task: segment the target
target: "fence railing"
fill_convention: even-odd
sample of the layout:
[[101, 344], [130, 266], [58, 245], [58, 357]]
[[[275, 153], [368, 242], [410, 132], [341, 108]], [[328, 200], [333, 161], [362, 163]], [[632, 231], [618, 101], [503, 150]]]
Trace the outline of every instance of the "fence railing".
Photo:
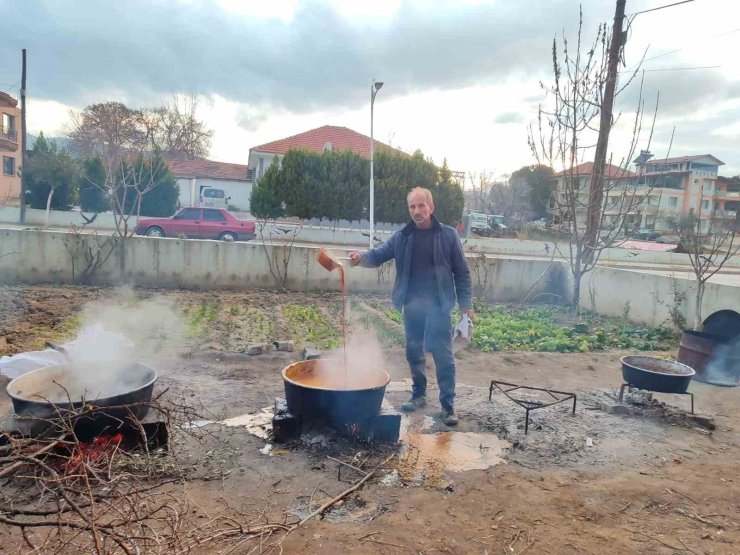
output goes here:
[[14, 129], [7, 128], [3, 126], [0, 126], [0, 139], [2, 139], [17, 143], [17, 131]]

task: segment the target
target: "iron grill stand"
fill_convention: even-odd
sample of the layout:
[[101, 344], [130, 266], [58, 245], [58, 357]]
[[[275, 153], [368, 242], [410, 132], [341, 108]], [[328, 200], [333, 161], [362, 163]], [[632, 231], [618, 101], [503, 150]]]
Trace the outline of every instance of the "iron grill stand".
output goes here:
[[[529, 418], [530, 411], [548, 407], [572, 399], [573, 403], [572, 414], [575, 415], [577, 397], [575, 393], [570, 392], [566, 392], [550, 389], [519, 385], [501, 381], [492, 380], [489, 389], [489, 401], [491, 401], [494, 388], [498, 389], [509, 399], [520, 406], [525, 409], [525, 436], [528, 432]], [[541, 391], [550, 395], [555, 400], [548, 403], [540, 401], [533, 401], [515, 398], [508, 394], [519, 389], [526, 390]], [[506, 390], [501, 386], [507, 386]]]

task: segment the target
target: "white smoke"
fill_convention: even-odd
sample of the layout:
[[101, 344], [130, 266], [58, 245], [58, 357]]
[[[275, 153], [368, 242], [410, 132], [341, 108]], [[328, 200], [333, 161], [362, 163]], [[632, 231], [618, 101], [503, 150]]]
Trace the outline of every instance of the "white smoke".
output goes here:
[[705, 368], [704, 375], [704, 380], [710, 383], [724, 385], [740, 385], [740, 337], [728, 343], [717, 343], [713, 351], [712, 356]]

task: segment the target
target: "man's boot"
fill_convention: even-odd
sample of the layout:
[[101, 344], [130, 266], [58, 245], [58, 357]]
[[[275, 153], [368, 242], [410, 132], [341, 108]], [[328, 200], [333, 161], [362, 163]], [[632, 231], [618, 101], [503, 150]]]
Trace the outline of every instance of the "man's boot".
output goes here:
[[426, 397], [422, 395], [418, 396], [412, 396], [411, 399], [401, 404], [401, 409], [405, 412], [413, 412], [426, 406]]
[[454, 411], [451, 407], [450, 409], [443, 409], [442, 414], [442, 419], [445, 425], [450, 426], [456, 426], [459, 420]]

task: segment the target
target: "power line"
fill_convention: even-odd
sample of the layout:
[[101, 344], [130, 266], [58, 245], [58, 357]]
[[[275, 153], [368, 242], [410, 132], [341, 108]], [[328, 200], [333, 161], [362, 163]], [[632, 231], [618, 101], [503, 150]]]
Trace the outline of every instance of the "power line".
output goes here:
[[628, 16], [633, 18], [637, 15], [651, 12], [688, 3], [695, 1], [696, 0], [683, 0], [678, 2], [654, 8], [637, 12], [633, 14], [628, 14]]
[[[653, 72], [676, 71], [696, 70], [709, 69], [714, 69], [724, 67], [721, 65], [716, 65], [712, 66], [702, 66], [688, 67], [668, 68], [646, 69], [641, 70], [644, 72]], [[635, 67], [629, 70], [619, 72], [620, 74], [631, 73], [635, 72]]]
[[718, 65], [712, 66], [698, 66], [694, 67], [674, 68], [668, 68], [646, 69], [642, 71], [649, 72], [673, 71], [695, 70], [704, 69], [711, 69], [720, 68], [724, 66]]

